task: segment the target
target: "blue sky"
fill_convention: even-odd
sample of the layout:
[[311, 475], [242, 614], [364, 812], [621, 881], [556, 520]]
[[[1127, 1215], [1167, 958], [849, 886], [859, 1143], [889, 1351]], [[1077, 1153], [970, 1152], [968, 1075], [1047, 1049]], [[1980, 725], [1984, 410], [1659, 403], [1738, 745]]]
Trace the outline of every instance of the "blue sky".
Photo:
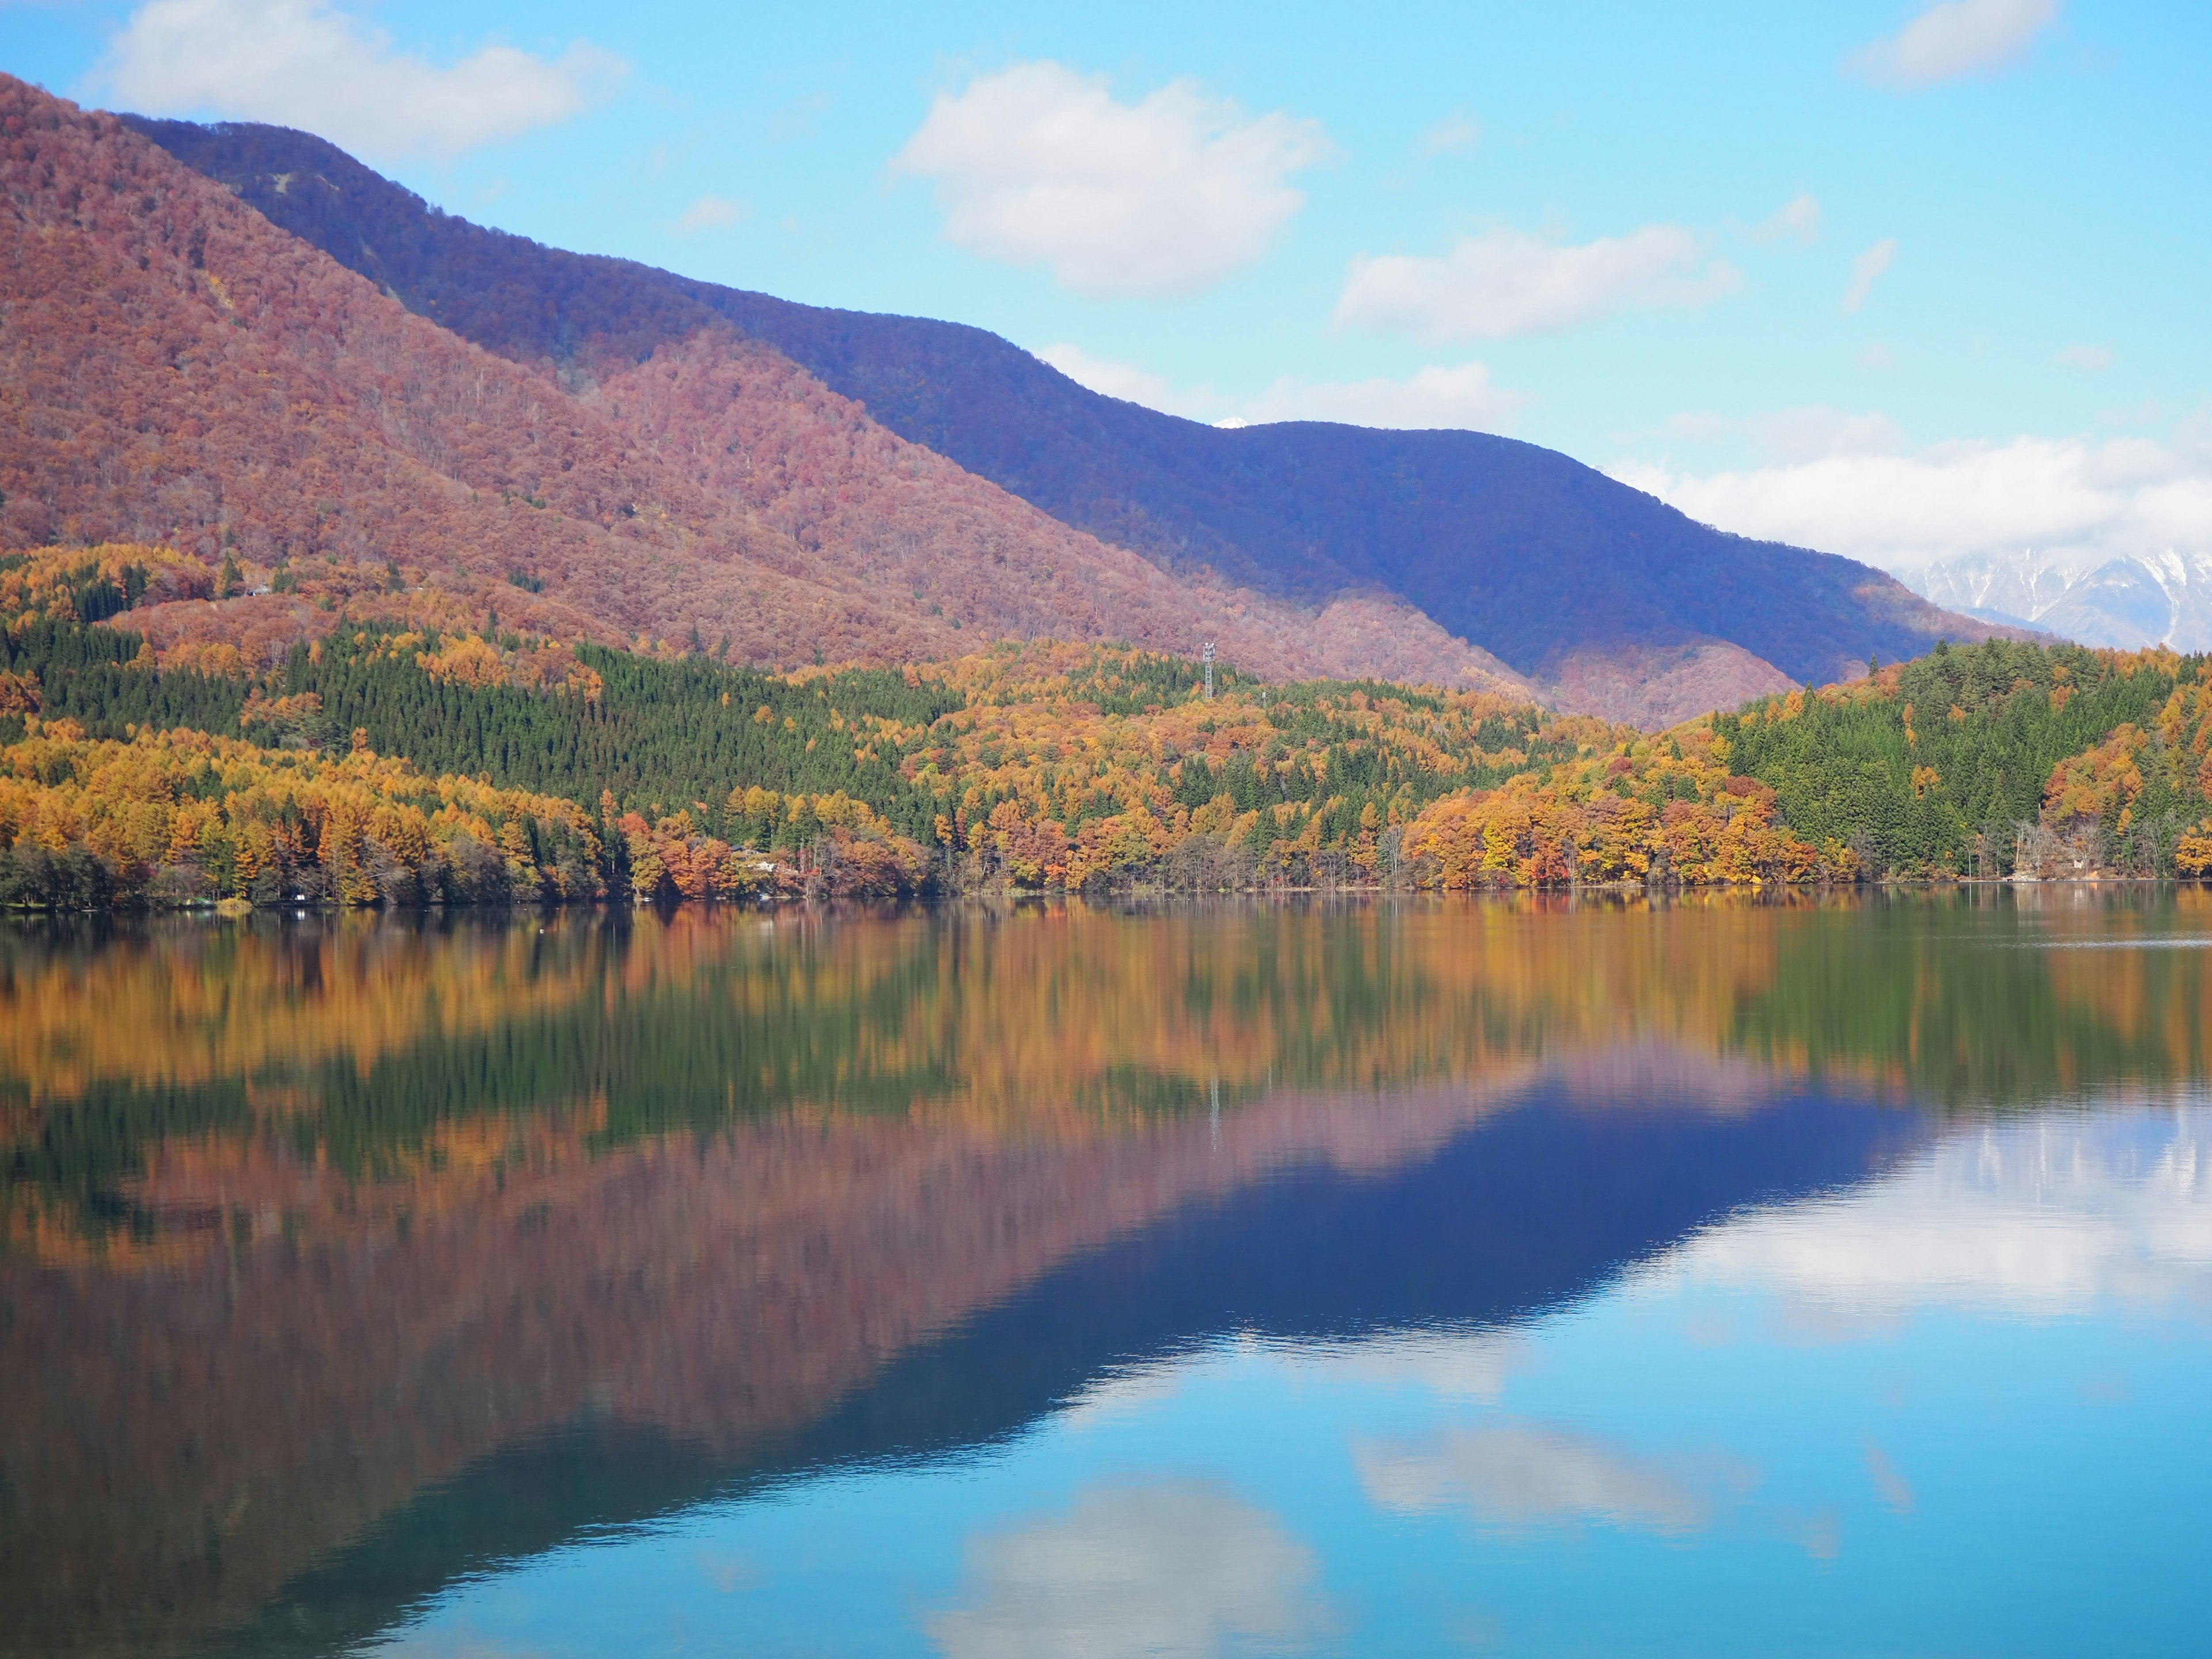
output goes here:
[[546, 240], [813, 302], [946, 317], [991, 328], [1105, 388], [1208, 420], [1317, 417], [1502, 429], [1608, 467], [1716, 520], [1890, 563], [2072, 540], [2088, 552], [2212, 550], [2212, 7], [2074, 0], [1856, 0], [1828, 5], [1268, 6], [679, 8], [248, 0], [1, 3], [7, 69], [93, 105], [310, 126], [456, 213]]

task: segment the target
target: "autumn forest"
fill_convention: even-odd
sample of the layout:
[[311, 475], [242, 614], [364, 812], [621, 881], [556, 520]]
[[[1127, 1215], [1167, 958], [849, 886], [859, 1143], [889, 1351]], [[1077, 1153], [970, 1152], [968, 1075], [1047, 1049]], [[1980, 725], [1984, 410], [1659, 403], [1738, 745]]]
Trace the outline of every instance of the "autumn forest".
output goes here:
[[[1364, 578], [1348, 587], [1103, 539], [890, 428], [740, 324], [730, 295], [409, 216], [413, 201], [356, 167], [318, 212], [378, 211], [426, 238], [401, 271], [422, 310], [322, 251], [340, 220], [284, 228], [125, 124], [0, 79], [6, 318], [0, 377], [0, 904], [33, 908], [654, 902], [960, 892], [1759, 886], [2062, 876], [2203, 877], [2212, 865], [2212, 682], [2205, 659], [2083, 651], [1921, 610], [1800, 654], [1851, 671], [1820, 690], [1712, 638], [1668, 696], [1590, 692], [1529, 640], [1513, 646], [1528, 674]], [[1656, 647], [1631, 629], [1608, 647], [1621, 674]], [[1862, 583], [1852, 602], [1894, 610], [1910, 596]], [[1877, 667], [1876, 638], [1936, 648]], [[1832, 560], [1822, 582], [1875, 574]]]
[[161, 651], [128, 627], [147, 595], [230, 580], [161, 548], [112, 547], [8, 556], [0, 594], [10, 614], [0, 647], [0, 894], [15, 905], [513, 902], [902, 895], [932, 890], [1743, 884], [2091, 873], [2200, 876], [2212, 865], [2212, 681], [2203, 659], [1995, 643], [1952, 649], [1820, 693], [1793, 692], [1654, 735], [1485, 693], [1330, 681], [1270, 684], [1221, 665], [1208, 696], [1200, 664], [1133, 648], [1033, 642], [913, 665], [769, 672], [732, 665], [714, 645], [633, 652], [485, 623], [466, 632], [380, 620], [342, 625], [259, 669], [233, 645], [182, 642]]

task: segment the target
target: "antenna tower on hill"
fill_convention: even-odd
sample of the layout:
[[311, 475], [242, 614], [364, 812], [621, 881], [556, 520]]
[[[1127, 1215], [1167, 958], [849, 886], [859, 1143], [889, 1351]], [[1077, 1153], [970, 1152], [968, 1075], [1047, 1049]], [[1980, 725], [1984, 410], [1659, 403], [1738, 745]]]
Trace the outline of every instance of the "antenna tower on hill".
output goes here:
[[1214, 695], [1214, 672], [1215, 647], [1213, 641], [1209, 641], [1205, 643], [1202, 653], [1202, 660], [1204, 673], [1204, 692], [1206, 700], [1212, 700]]

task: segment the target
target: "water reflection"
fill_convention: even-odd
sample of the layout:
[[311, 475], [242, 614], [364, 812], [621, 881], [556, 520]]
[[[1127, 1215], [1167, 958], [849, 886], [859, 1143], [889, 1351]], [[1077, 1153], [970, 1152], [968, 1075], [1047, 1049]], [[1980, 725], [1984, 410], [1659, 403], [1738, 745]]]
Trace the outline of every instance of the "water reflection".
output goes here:
[[1755, 1480], [1755, 1474], [1723, 1462], [1702, 1468], [1650, 1460], [1599, 1438], [1553, 1425], [1509, 1419], [1480, 1427], [1453, 1427], [1418, 1437], [1364, 1443], [1355, 1449], [1363, 1486], [1372, 1503], [1384, 1510], [1414, 1515], [1462, 1508], [1480, 1523], [1512, 1529], [1568, 1522], [1595, 1521], [1669, 1535], [1704, 1528], [1719, 1504]]
[[1319, 1563], [1313, 1551], [1288, 1534], [1279, 1517], [1255, 1507], [1217, 1481], [1168, 1480], [1095, 1487], [1079, 1495], [1066, 1512], [1030, 1518], [1006, 1530], [980, 1535], [966, 1546], [966, 1583], [959, 1602], [927, 1620], [928, 1632], [947, 1659], [1031, 1659], [1038, 1654], [1120, 1653], [1197, 1657], [1239, 1644], [1276, 1651], [1311, 1646], [1335, 1621], [1317, 1583]]
[[[926, 1471], [1016, 1455], [1041, 1433], [1110, 1439], [1169, 1421], [1218, 1384], [1263, 1444], [1289, 1431], [1267, 1376], [1341, 1399], [1420, 1397], [1429, 1407], [1330, 1425], [1340, 1504], [1408, 1527], [1467, 1526], [1516, 1549], [1589, 1528], [1681, 1546], [1749, 1516], [1815, 1559], [1838, 1537], [1832, 1494], [1781, 1492], [1787, 1457], [1605, 1431], [1577, 1401], [1516, 1401], [1563, 1365], [1554, 1322], [1686, 1302], [1682, 1340], [1707, 1358], [1766, 1340], [1851, 1341], [1935, 1307], [2003, 1316], [2204, 1307], [2212, 1249], [2191, 1109], [2112, 1114], [2114, 1103], [2185, 1100], [2205, 1076], [2212, 978], [2196, 939], [2212, 917], [2197, 895], [2033, 910], [2010, 902], [1575, 907], [1528, 902], [1385, 909], [671, 918], [16, 932], [0, 941], [0, 1650], [324, 1653], [388, 1635], [422, 1652], [477, 1639], [424, 1607], [487, 1607], [609, 1528], [768, 1510], [900, 1468], [905, 1517], [843, 1516], [814, 1563], [827, 1603], [860, 1602], [822, 1562], [908, 1561], [930, 1588], [854, 1650], [1210, 1652], [1297, 1644], [1375, 1651], [1374, 1583], [1208, 1457], [1152, 1449], [917, 1543], [915, 1518], [946, 1502]], [[753, 1650], [796, 1649], [811, 1580], [753, 1545], [686, 1554], [698, 1583], [754, 1607]], [[1852, 1437], [1853, 1480], [1902, 1514], [1919, 1489], [1901, 1452]], [[550, 1651], [627, 1652], [619, 1619], [599, 1643], [571, 1619]]]
[[2024, 1123], [1986, 1123], [1954, 1135], [1875, 1188], [1760, 1215], [1695, 1240], [1669, 1258], [1664, 1271], [1711, 1285], [1771, 1293], [1808, 1329], [1832, 1320], [1886, 1320], [1935, 1308], [2042, 1317], [2093, 1315], [2123, 1309], [2212, 1314], [2212, 1164], [2206, 1135], [2212, 1123], [2200, 1109], [2087, 1115], [2068, 1111]]

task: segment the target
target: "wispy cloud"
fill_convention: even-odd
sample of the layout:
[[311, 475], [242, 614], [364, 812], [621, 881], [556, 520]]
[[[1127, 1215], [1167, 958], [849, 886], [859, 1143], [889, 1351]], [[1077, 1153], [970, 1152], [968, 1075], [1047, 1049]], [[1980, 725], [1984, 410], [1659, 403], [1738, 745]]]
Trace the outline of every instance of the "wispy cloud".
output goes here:
[[674, 222], [673, 228], [679, 234], [690, 234], [704, 230], [729, 228], [738, 223], [750, 216], [750, 206], [743, 202], [711, 194], [705, 194], [697, 198]]
[[1850, 283], [1842, 304], [1842, 309], [1847, 313], [1855, 313], [1863, 308], [1875, 283], [1892, 266], [1899, 245], [1895, 239], [1886, 239], [1873, 245], [1854, 260]]
[[1479, 146], [1483, 133], [1480, 123], [1461, 112], [1455, 112], [1433, 125], [1423, 134], [1419, 147], [1420, 155], [1430, 157], [1471, 151]]
[[1678, 225], [1654, 224], [1620, 236], [1570, 246], [1508, 228], [1462, 238], [1443, 257], [1357, 256], [1334, 314], [1338, 326], [1401, 331], [1429, 343], [1520, 336], [1562, 329], [1628, 307], [1703, 304], [1739, 286], [1740, 275], [1720, 260], [1695, 273], [1704, 246], [1697, 234]]
[[1817, 240], [1822, 216], [1820, 204], [1811, 192], [1801, 191], [1770, 218], [1752, 229], [1751, 239], [1762, 244], [1790, 240], [1808, 246]]
[[1200, 292], [1259, 258], [1304, 201], [1290, 178], [1334, 153], [1319, 124], [1280, 113], [1252, 117], [1187, 81], [1172, 83], [1133, 105], [1115, 100], [1104, 77], [1083, 75], [1054, 62], [1021, 64], [937, 97], [925, 122], [892, 162], [893, 173], [933, 179], [945, 211], [946, 238], [987, 257], [1018, 264], [1044, 264], [1070, 291], [1092, 297], [1167, 297]]
[[2113, 353], [2107, 348], [2087, 344], [2076, 344], [2067, 347], [2057, 354], [2056, 362], [2062, 365], [2090, 373], [2098, 373], [2110, 368], [2114, 359]]
[[1877, 40], [1852, 56], [1849, 67], [1878, 83], [1902, 87], [1923, 87], [2001, 67], [2020, 58], [2036, 35], [2057, 19], [2060, 0], [1946, 0], [1921, 12], [1897, 34]]
[[130, 16], [92, 77], [101, 95], [125, 107], [155, 114], [218, 116], [294, 125], [374, 155], [459, 152], [574, 116], [628, 72], [621, 60], [580, 41], [550, 61], [505, 46], [489, 46], [449, 66], [396, 52], [388, 36], [322, 0], [150, 0]]

